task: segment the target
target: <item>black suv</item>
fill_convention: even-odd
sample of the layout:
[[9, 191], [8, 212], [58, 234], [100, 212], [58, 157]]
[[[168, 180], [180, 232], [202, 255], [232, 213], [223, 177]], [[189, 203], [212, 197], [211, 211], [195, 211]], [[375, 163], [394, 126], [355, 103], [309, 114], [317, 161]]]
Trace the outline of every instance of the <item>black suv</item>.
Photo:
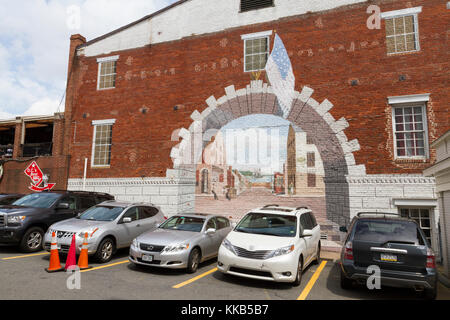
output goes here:
[[24, 196], [9, 205], [0, 206], [0, 244], [4, 244], [19, 245], [20, 250], [24, 252], [34, 252], [42, 250], [42, 245], [43, 237], [48, 227], [54, 223], [63, 220], [75, 217], [80, 213], [93, 206], [104, 201], [114, 200], [114, 197], [105, 193], [74, 191], [50, 191], [52, 192], [35, 193]]
[[348, 232], [341, 254], [341, 288], [350, 289], [353, 282], [365, 283], [372, 274], [367, 271], [369, 266], [375, 265], [379, 267], [381, 272], [380, 278], [381, 284], [387, 286], [412, 288], [423, 293], [426, 298], [431, 299], [436, 298], [437, 276], [435, 262], [435, 256], [423, 232], [415, 221], [392, 213], [372, 213], [359, 213], [352, 221], [348, 231], [346, 227], [339, 228], [343, 232]]
[[0, 193], [0, 206], [3, 205], [8, 205], [12, 203], [25, 195], [21, 194], [8, 194]]

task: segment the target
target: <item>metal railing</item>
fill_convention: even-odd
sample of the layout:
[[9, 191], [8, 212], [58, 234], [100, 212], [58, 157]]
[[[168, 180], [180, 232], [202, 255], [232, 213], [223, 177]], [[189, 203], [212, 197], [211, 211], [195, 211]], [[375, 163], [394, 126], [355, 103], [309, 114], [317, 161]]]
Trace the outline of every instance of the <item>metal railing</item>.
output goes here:
[[48, 142], [44, 143], [38, 143], [24, 144], [22, 147], [22, 157], [26, 157], [45, 156], [51, 156], [52, 154], [52, 149], [53, 143], [51, 142]]

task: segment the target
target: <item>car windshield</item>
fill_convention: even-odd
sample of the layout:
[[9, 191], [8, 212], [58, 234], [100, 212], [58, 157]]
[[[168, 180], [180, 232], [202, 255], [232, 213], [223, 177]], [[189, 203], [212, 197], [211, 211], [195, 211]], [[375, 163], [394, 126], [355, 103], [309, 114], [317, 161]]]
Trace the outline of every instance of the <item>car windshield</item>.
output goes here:
[[164, 229], [173, 230], [186, 231], [197, 232], [201, 232], [205, 219], [201, 218], [193, 217], [177, 216], [175, 216], [170, 218], [162, 224], [159, 228]]
[[295, 237], [297, 228], [297, 219], [295, 216], [285, 215], [272, 214], [258, 213], [249, 213], [242, 219], [235, 229], [235, 231], [240, 232], [256, 234], [260, 234], [273, 236], [286, 237]]
[[355, 226], [354, 240], [357, 241], [376, 242], [382, 245], [389, 243], [400, 243], [420, 245], [424, 245], [423, 239], [416, 224], [410, 221], [370, 220], [365, 219], [363, 220], [359, 220]]
[[105, 221], [112, 221], [116, 219], [121, 213], [124, 209], [123, 207], [103, 206], [95, 206], [87, 210], [81, 215], [77, 218], [82, 220]]
[[19, 206], [39, 208], [50, 208], [61, 196], [61, 194], [55, 193], [36, 193], [34, 194], [30, 194], [19, 199], [12, 203], [14, 205]]

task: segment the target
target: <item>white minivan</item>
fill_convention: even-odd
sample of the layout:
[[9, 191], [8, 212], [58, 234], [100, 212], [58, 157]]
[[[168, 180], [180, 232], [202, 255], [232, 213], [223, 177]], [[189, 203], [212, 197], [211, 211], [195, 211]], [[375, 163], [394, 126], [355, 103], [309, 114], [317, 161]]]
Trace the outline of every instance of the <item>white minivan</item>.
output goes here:
[[234, 229], [228, 235], [222, 243], [218, 255], [218, 269], [222, 272], [227, 274], [250, 278], [280, 282], [289, 282], [296, 286], [300, 285], [303, 271], [311, 262], [320, 262], [320, 228], [311, 210], [305, 207], [292, 208], [275, 205], [268, 205], [262, 208], [251, 211], [245, 215]]

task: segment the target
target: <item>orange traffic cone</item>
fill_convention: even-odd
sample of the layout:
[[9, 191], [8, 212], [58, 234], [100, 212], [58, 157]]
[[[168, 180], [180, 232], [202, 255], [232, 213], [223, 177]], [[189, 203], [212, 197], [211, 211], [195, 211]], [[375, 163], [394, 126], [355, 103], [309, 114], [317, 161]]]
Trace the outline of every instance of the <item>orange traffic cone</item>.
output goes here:
[[60, 262], [58, 250], [57, 245], [57, 241], [55, 232], [52, 233], [52, 238], [50, 256], [50, 261], [49, 268], [44, 269], [50, 273], [56, 272], [64, 270], [61, 265]]
[[87, 244], [88, 233], [85, 233], [84, 241], [82, 247], [78, 262], [78, 267], [82, 270], [88, 269], [92, 268], [92, 267], [88, 265], [88, 242]]

